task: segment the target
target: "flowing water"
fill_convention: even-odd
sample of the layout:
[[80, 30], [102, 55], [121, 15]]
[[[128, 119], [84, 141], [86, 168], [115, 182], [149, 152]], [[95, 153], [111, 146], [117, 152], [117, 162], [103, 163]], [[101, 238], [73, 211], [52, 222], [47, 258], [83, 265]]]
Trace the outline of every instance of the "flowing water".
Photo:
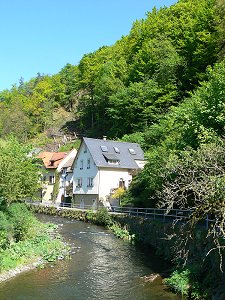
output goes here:
[[37, 269], [23, 273], [8, 281], [0, 284], [0, 299], [3, 300], [43, 300], [73, 300], [145, 300], [149, 299], [154, 300], [178, 300], [182, 297], [173, 294], [165, 289], [160, 280], [157, 279], [151, 283], [147, 282], [141, 277], [166, 271], [168, 267], [161, 259], [154, 254], [154, 251], [147, 249], [142, 249], [116, 238], [113, 234], [106, 229], [78, 221], [72, 221], [57, 217], [41, 216], [41, 220], [59, 224], [60, 232], [64, 239], [71, 244], [73, 253], [70, 260], [60, 261], [53, 265], [43, 269]]

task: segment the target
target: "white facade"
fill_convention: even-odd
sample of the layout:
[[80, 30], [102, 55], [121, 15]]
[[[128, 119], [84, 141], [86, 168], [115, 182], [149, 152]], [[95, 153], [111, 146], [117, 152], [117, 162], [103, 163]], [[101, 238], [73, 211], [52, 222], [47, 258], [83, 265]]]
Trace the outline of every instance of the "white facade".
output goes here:
[[[100, 205], [102, 205], [106, 207], [110, 207], [110, 205], [118, 205], [118, 199], [113, 201], [112, 196], [116, 189], [120, 187], [128, 188], [130, 183], [132, 180], [132, 174], [134, 170], [131, 170], [127, 168], [121, 168], [115, 167], [111, 164], [109, 164], [109, 167], [97, 167], [93, 159], [89, 150], [83, 141], [80, 148], [74, 163], [73, 186], [73, 191], [75, 203], [81, 206], [86, 205], [96, 205], [96, 201]], [[140, 169], [144, 167], [144, 162], [144, 160], [136, 161], [137, 164]]]
[[[76, 194], [98, 194], [99, 190], [98, 185], [99, 185], [98, 176], [98, 169], [95, 164], [93, 159], [89, 151], [85, 146], [84, 144], [83, 144], [80, 149], [79, 154], [75, 161], [74, 167], [73, 186], [73, 193]], [[92, 180], [92, 184], [90, 184], [91, 182]]]
[[65, 200], [63, 199], [68, 196], [66, 193], [66, 187], [68, 187], [72, 182], [73, 184], [73, 174], [72, 170], [70, 170], [68, 171], [69, 168], [67, 166], [68, 161], [75, 158], [77, 151], [76, 149], [73, 149], [60, 163], [57, 168], [57, 172], [59, 173], [59, 190], [56, 201], [58, 203], [59, 203]]

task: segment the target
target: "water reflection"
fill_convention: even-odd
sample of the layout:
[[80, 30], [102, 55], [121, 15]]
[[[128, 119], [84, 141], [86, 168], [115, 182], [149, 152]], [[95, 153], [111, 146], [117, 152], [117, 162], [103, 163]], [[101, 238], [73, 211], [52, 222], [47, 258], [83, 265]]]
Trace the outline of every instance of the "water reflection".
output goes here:
[[12, 300], [42, 299], [47, 300], [51, 299], [58, 300], [65, 299], [90, 300], [94, 299], [103, 300], [121, 300], [129, 298], [129, 300], [177, 300], [182, 298], [169, 292], [165, 291], [159, 280], [153, 283], [146, 283], [139, 277], [164, 270], [167, 266], [158, 259], [153, 252], [145, 251], [116, 238], [108, 231], [103, 228], [94, 226], [76, 221], [70, 221], [56, 217], [41, 216], [42, 219], [60, 224], [60, 231], [67, 242], [71, 243], [74, 253], [69, 261], [60, 261], [55, 265], [45, 269], [35, 270], [22, 274], [15, 278], [0, 285], [0, 299]]

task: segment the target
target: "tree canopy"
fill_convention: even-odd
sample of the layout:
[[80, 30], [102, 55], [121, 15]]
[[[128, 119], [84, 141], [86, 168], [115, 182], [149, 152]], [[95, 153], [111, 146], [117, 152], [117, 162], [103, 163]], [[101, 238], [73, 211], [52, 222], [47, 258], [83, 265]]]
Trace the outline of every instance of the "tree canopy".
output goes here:
[[8, 205], [15, 201], [22, 201], [33, 198], [37, 192], [39, 187], [39, 179], [40, 177], [38, 165], [33, 158], [29, 156], [29, 148], [21, 144], [14, 138], [9, 138], [7, 142], [0, 141], [0, 197], [2, 201]]

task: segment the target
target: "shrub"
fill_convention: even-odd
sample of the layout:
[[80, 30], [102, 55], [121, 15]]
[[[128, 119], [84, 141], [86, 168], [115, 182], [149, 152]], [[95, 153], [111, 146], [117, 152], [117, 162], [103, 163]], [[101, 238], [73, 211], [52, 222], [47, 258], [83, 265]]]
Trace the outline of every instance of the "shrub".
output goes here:
[[[199, 270], [196, 269], [199, 269], [195, 267], [192, 267], [188, 268], [174, 271], [170, 277], [170, 278], [165, 279], [164, 281], [171, 289], [177, 293], [181, 294], [184, 296], [188, 296], [192, 299], [200, 300], [207, 299], [207, 290], [203, 291], [201, 287], [199, 275]], [[205, 276], [202, 273], [201, 276]]]
[[105, 226], [110, 226], [112, 223], [112, 219], [106, 208], [102, 207], [103, 208], [99, 208], [95, 213], [93, 210], [89, 211], [88, 212], [86, 217], [88, 221], [89, 221], [96, 224], [96, 225]]
[[37, 223], [38, 223], [36, 219], [32, 214], [27, 208], [25, 204], [21, 203], [13, 203], [12, 205], [7, 208], [6, 212], [8, 216], [9, 221], [11, 222], [14, 229], [14, 237], [16, 241], [17, 242], [21, 240], [26, 240], [24, 239], [29, 238], [35, 235], [35, 233], [38, 229]]
[[125, 226], [123, 227], [118, 223], [114, 222], [113, 224], [108, 227], [112, 230], [116, 237], [120, 238], [124, 240], [128, 240], [131, 241], [135, 240], [135, 234], [130, 234], [130, 233]]
[[1, 210], [0, 213], [0, 249], [5, 249], [11, 242], [13, 238], [13, 227], [7, 219], [5, 215]]
[[189, 270], [177, 271], [177, 270], [173, 272], [170, 278], [165, 279], [164, 281], [171, 289], [177, 293], [181, 294], [184, 296], [188, 296], [189, 292], [190, 285], [189, 282], [190, 271]]

